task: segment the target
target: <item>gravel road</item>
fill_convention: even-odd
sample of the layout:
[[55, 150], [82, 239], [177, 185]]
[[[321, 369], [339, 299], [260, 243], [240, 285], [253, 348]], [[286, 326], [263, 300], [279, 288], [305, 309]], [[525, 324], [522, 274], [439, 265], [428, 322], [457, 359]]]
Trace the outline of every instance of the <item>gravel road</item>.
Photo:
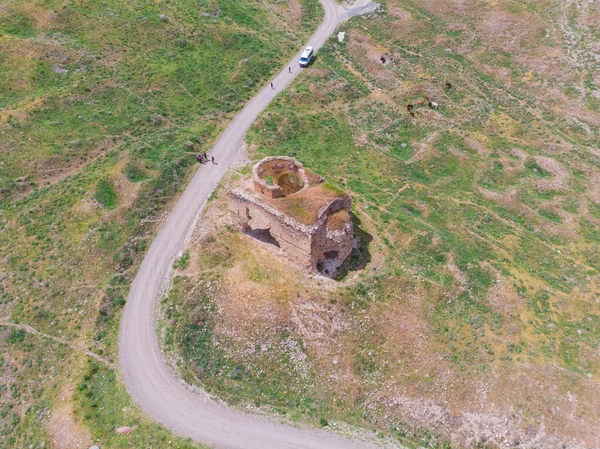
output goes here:
[[[200, 167], [155, 238], [140, 267], [130, 291], [121, 324], [119, 341], [120, 363], [124, 382], [132, 398], [148, 416], [182, 436], [188, 437], [217, 449], [309, 449], [370, 448], [376, 446], [362, 441], [345, 439], [327, 430], [292, 427], [258, 416], [232, 409], [209, 398], [206, 394], [198, 393], [175, 377], [165, 362], [159, 346], [156, 331], [155, 310], [161, 287], [175, 258], [182, 249], [185, 241], [207, 200], [240, 151], [247, 131], [261, 111], [265, 109], [277, 94], [287, 87], [300, 72], [297, 62], [299, 57], [299, 52], [273, 80], [274, 90], [268, 84], [237, 114], [216, 143], [211, 153], [216, 158], [218, 165], [207, 164]], [[373, 11], [377, 6], [365, 0], [341, 7], [335, 0], [320, 0], [325, 10], [323, 21], [307, 44], [319, 49], [342, 21], [351, 16]], [[293, 74], [288, 73], [288, 66], [293, 67]]]

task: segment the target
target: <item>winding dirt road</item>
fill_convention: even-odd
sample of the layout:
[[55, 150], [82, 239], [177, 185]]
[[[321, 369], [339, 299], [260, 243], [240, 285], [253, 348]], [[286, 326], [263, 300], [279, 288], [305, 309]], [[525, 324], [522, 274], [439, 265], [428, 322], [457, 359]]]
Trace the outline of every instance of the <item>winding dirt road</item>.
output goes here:
[[[372, 448], [371, 444], [360, 441], [344, 439], [329, 431], [294, 427], [277, 423], [266, 418], [231, 409], [192, 389], [174, 376], [165, 362], [160, 349], [156, 332], [155, 311], [161, 287], [177, 254], [182, 250], [184, 243], [207, 200], [242, 148], [247, 130], [278, 93], [290, 84], [300, 71], [297, 63], [298, 53], [273, 80], [274, 90], [268, 85], [255, 96], [232, 121], [216, 143], [211, 152], [216, 158], [218, 165], [207, 164], [200, 167], [154, 240], [139, 269], [130, 291], [121, 324], [119, 346], [121, 367], [124, 381], [133, 399], [150, 417], [178, 434], [219, 449], [309, 449]], [[307, 43], [319, 49], [342, 21], [349, 17], [374, 10], [376, 5], [363, 0], [351, 6], [340, 6], [333, 0], [320, 0], [325, 10], [323, 22]], [[288, 73], [288, 65], [293, 68], [293, 74]]]

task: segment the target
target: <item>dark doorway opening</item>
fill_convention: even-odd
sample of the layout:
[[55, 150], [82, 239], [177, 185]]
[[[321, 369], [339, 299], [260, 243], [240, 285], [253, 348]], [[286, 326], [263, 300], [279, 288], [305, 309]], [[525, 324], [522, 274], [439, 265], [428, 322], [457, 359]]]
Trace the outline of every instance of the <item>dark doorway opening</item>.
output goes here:
[[255, 229], [257, 230], [248, 229], [245, 233], [250, 236], [264, 243], [270, 244], [275, 246], [279, 248], [280, 246], [276, 239], [271, 235], [270, 229]]
[[326, 260], [329, 259], [329, 260], [336, 259], [339, 257], [339, 253], [336, 251], [332, 250], [324, 253], [324, 256]]

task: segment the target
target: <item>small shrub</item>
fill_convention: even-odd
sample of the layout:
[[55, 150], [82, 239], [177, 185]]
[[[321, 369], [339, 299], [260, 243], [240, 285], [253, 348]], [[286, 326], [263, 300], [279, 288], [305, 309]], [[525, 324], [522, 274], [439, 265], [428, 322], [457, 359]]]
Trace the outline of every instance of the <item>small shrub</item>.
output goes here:
[[11, 344], [20, 343], [24, 341], [26, 333], [26, 331], [22, 329], [12, 328], [11, 329], [7, 338], [7, 343]]
[[118, 200], [117, 193], [113, 185], [110, 181], [106, 180], [100, 180], [96, 187], [96, 191], [94, 197], [102, 206], [108, 209], [112, 209], [117, 206]]
[[321, 427], [326, 427], [328, 426], [328, 422], [325, 418], [321, 417], [319, 419], [319, 423]]
[[158, 114], [155, 114], [150, 117], [150, 121], [153, 125], [158, 126], [162, 124], [164, 120], [164, 118], [163, 116]]
[[538, 165], [538, 164], [533, 158], [529, 158], [524, 164], [525, 168], [531, 173], [533, 173], [541, 177], [547, 177], [552, 175], [546, 171]]
[[140, 182], [146, 179], [146, 174], [142, 168], [137, 165], [133, 163], [129, 163], [124, 170], [124, 173], [130, 181], [135, 182]]
[[180, 269], [183, 270], [187, 268], [189, 264], [190, 255], [187, 251], [174, 263], [173, 267], [176, 269]]
[[119, 296], [111, 301], [111, 305], [114, 307], [122, 307], [125, 305], [126, 301], [123, 296]]

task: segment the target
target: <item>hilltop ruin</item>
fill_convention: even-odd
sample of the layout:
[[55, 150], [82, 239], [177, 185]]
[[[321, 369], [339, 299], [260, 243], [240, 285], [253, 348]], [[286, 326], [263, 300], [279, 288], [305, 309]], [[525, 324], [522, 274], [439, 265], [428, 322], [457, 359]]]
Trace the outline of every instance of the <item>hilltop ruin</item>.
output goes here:
[[344, 192], [324, 182], [322, 177], [307, 169], [295, 159], [290, 157], [277, 156], [265, 158], [253, 166], [251, 177], [243, 188], [237, 188], [230, 191], [228, 208], [239, 220], [247, 232], [280, 247], [282, 251], [288, 258], [313, 271], [331, 275], [349, 255], [353, 247], [353, 223], [349, 214], [352, 202], [351, 198]]

